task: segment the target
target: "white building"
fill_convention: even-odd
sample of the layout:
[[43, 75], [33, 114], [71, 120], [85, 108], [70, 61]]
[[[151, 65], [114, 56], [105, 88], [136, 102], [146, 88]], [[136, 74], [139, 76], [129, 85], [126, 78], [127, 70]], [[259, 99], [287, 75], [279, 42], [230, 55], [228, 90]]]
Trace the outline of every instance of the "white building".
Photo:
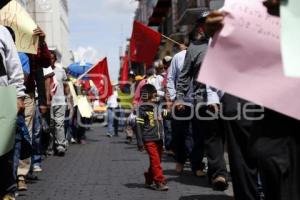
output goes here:
[[42, 29], [46, 34], [46, 39], [49, 49], [56, 51], [58, 56], [59, 62], [61, 62], [63, 66], [68, 66], [72, 61], [72, 54], [69, 47], [69, 20], [68, 16], [69, 12], [68, 7], [68, 0], [18, 0], [27, 10], [31, 15], [36, 22]]

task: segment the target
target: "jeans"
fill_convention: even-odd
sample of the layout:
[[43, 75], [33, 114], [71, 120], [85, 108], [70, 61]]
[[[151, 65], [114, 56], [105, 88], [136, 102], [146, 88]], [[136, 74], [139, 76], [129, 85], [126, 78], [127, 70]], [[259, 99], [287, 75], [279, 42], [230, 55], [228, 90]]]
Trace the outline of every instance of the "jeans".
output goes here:
[[41, 155], [42, 153], [41, 144], [42, 128], [41, 123], [42, 119], [40, 111], [38, 106], [36, 106], [35, 113], [35, 115], [33, 125], [32, 143], [33, 150], [32, 161], [32, 166], [41, 166]]
[[112, 135], [114, 131], [114, 119], [115, 117], [114, 110], [113, 108], [109, 108], [107, 109], [108, 123], [108, 133]]
[[164, 120], [164, 124], [163, 122], [164, 128], [164, 132], [165, 136], [164, 134], [165, 138], [164, 136], [165, 142], [164, 140], [166, 150], [173, 150], [172, 132], [171, 123], [172, 123], [171, 120]]
[[51, 109], [51, 119], [50, 124], [52, 135], [54, 139], [54, 144], [56, 148], [56, 149], [61, 148], [65, 149], [66, 147], [66, 141], [64, 125], [65, 115], [66, 110], [66, 106], [62, 105], [57, 105], [59, 106], [52, 106]]

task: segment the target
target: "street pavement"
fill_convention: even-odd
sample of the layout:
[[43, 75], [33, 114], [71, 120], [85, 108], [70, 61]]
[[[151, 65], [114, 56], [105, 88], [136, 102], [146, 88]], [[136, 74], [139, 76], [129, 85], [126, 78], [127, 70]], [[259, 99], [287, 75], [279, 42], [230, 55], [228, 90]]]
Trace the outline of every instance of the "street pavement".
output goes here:
[[208, 184], [207, 178], [202, 178], [194, 177], [187, 167], [183, 175], [176, 175], [174, 169], [175, 165], [171, 157], [164, 156], [162, 164], [170, 190], [166, 192], [159, 192], [144, 188], [144, 181], [143, 172], [148, 166], [149, 161], [146, 153], [137, 152], [136, 144], [126, 144], [125, 136], [122, 132], [119, 137], [109, 138], [105, 136], [106, 130], [100, 127], [93, 127], [87, 134], [87, 145], [71, 145], [65, 157], [48, 157], [43, 163], [43, 172], [38, 175], [40, 180], [28, 184], [29, 190], [19, 194], [18, 200], [156, 200], [233, 200], [231, 185], [228, 191], [224, 192], [217, 192], [212, 190]]

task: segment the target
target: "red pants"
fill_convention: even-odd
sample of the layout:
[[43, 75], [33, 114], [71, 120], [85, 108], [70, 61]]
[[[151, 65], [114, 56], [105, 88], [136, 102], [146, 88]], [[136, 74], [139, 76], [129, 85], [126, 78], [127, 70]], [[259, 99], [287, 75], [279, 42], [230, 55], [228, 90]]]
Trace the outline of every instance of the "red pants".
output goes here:
[[152, 184], [154, 180], [155, 183], [163, 183], [165, 182], [165, 178], [163, 175], [163, 171], [161, 165], [161, 159], [163, 151], [163, 145], [162, 141], [156, 141], [154, 142], [145, 142], [144, 146], [149, 156], [150, 162], [150, 166], [147, 172], [145, 172], [145, 175], [146, 181], [148, 184]]

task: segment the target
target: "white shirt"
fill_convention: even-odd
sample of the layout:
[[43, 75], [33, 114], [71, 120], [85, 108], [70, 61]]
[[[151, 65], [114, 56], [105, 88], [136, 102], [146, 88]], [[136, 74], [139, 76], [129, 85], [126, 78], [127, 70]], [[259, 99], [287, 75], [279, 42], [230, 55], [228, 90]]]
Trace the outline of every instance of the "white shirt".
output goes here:
[[117, 91], [113, 91], [115, 92], [108, 98], [107, 103], [108, 108], [116, 108], [118, 107], [118, 103], [117, 98], [118, 100], [118, 95]]

